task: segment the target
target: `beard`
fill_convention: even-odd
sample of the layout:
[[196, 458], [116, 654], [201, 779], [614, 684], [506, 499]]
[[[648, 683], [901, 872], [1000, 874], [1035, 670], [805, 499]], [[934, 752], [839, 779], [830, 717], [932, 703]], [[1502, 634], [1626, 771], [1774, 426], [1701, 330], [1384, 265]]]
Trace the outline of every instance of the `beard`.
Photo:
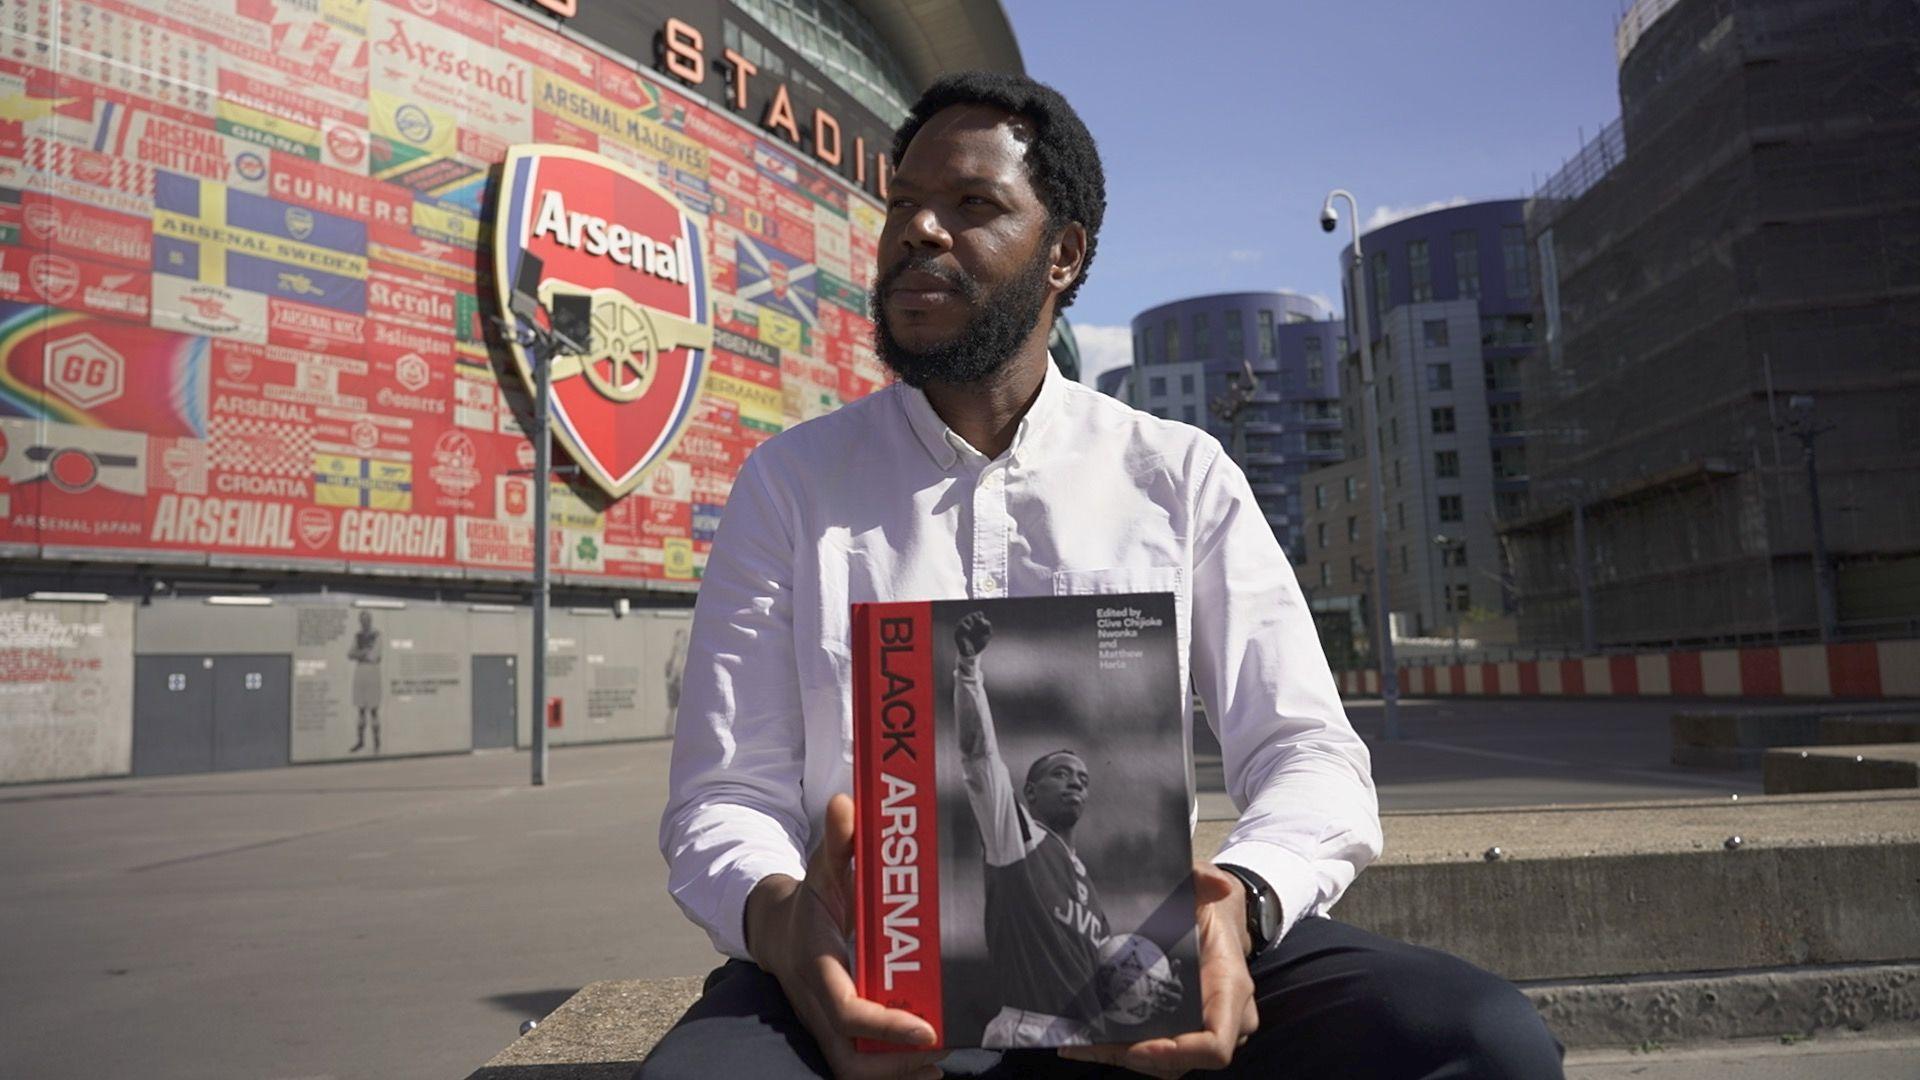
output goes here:
[[[1003, 368], [1036, 326], [1048, 294], [1051, 244], [1041, 244], [1033, 259], [1003, 285], [988, 291], [962, 269], [937, 266], [931, 256], [908, 255], [878, 277], [870, 298], [876, 352], [889, 369], [905, 384], [919, 389], [930, 382], [969, 383], [980, 381]], [[893, 336], [884, 301], [898, 275], [912, 269], [938, 277], [957, 292], [971, 310], [972, 316], [951, 339], [917, 351], [906, 348]]]

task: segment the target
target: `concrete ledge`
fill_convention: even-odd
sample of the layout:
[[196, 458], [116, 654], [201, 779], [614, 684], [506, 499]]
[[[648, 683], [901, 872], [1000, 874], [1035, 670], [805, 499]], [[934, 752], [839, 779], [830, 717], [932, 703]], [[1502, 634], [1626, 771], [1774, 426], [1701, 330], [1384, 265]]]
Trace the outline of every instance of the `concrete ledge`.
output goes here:
[[1759, 768], [1767, 748], [1838, 743], [1920, 741], [1920, 710], [1911, 702], [1852, 704], [1824, 702], [1817, 704], [1752, 708], [1682, 710], [1670, 718], [1672, 764], [1703, 769], [1743, 770]]
[[1920, 963], [1804, 968], [1787, 970], [1707, 973], [1666, 977], [1521, 985], [1554, 1032], [1569, 1048], [1630, 1047], [1649, 1042], [1671, 1044], [1791, 1035], [1810, 1036], [1841, 1030], [1895, 1037], [1920, 1033]]
[[[1808, 1033], [1825, 1028], [1920, 1024], [1920, 790], [1385, 815], [1388, 852], [1350, 888], [1335, 914], [1350, 923], [1459, 955], [1520, 983], [1569, 1046], [1611, 1046]], [[626, 1080], [654, 1042], [697, 997], [701, 979], [593, 983], [475, 1073], [470, 1080]], [[1203, 856], [1217, 849], [1232, 823], [1201, 822], [1194, 849]], [[1496, 845], [1503, 857], [1488, 862], [1483, 853]]]
[[1763, 761], [1763, 785], [1768, 794], [1779, 794], [1920, 788], [1920, 743], [1902, 742], [1889, 744], [1793, 747], [1768, 750]]

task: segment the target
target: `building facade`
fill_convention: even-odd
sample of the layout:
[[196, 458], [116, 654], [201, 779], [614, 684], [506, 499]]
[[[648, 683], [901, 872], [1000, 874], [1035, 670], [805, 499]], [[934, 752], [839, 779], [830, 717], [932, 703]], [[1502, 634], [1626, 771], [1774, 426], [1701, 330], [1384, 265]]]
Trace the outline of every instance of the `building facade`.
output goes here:
[[[1338, 362], [1343, 331], [1323, 305], [1310, 298], [1286, 292], [1244, 292], [1195, 297], [1153, 307], [1132, 319], [1133, 366], [1103, 373], [1096, 386], [1158, 416], [1203, 427], [1228, 446], [1246, 472], [1268, 522], [1297, 565], [1305, 551], [1300, 478], [1308, 470], [1341, 459]], [[1241, 446], [1236, 444], [1234, 426], [1215, 407], [1230, 398], [1230, 380], [1240, 377], [1250, 364], [1255, 386], [1239, 418]]]
[[[0, 24], [0, 254], [0, 782], [280, 764], [364, 756], [354, 734], [376, 711], [389, 729], [383, 752], [458, 752], [499, 738], [493, 706], [510, 703], [509, 739], [527, 740], [533, 710], [510, 673], [543, 661], [564, 708], [559, 742], [660, 735], [670, 724], [675, 639], [736, 471], [760, 441], [883, 385], [866, 314], [895, 127], [918, 91], [945, 70], [1022, 68], [1008, 19], [995, 0], [931, 0], [906, 7], [860, 0], [399, 0], [290, 4], [201, 0], [155, 5], [79, 0], [24, 8]], [[494, 264], [524, 266], [513, 225], [586, 258], [663, 283], [684, 311], [591, 281], [593, 335], [607, 352], [555, 367], [556, 465], [549, 522], [557, 613], [544, 661], [516, 648], [535, 548], [531, 368], [499, 328], [513, 290]], [[652, 423], [620, 485], [602, 480], [575, 419], [597, 411]], [[542, 162], [585, 162], [581, 186], [513, 220], [509, 195], [572, 166], [509, 167], [537, 152]], [[664, 229], [654, 240], [632, 206], [579, 204], [617, 183]]]
[[[1511, 599], [1496, 524], [1498, 516], [1522, 511], [1527, 486], [1521, 377], [1532, 342], [1532, 279], [1526, 254], [1523, 202], [1509, 199], [1453, 207], [1394, 222], [1364, 235], [1370, 326], [1378, 392], [1390, 597], [1396, 637], [1451, 634], [1457, 620], [1464, 635], [1485, 641], [1512, 640]], [[1319, 599], [1371, 595], [1371, 577], [1354, 578], [1354, 566], [1373, 564], [1368, 515], [1354, 528], [1355, 505], [1342, 498], [1316, 496], [1323, 489], [1344, 494], [1356, 479], [1363, 491], [1367, 474], [1358, 355], [1343, 359], [1340, 416], [1347, 433], [1347, 460], [1336, 474], [1307, 476], [1307, 580], [1325, 583]]]
[[[1528, 373], [1530, 510], [1505, 525], [1515, 559], [1524, 639], [1600, 647], [1817, 635], [1824, 620], [1845, 634], [1911, 633], [1920, 594], [1920, 302], [1919, 99], [1911, 91], [1920, 53], [1920, 9], [1910, 3], [1809, 0], [1665, 0], [1635, 4], [1619, 35], [1621, 117], [1535, 195], [1527, 210], [1530, 243], [1542, 285], [1535, 303], [1543, 343]], [[1816, 558], [1814, 492], [1832, 574], [1823, 588]], [[1809, 481], [1808, 441], [1816, 452], [1817, 486]]]

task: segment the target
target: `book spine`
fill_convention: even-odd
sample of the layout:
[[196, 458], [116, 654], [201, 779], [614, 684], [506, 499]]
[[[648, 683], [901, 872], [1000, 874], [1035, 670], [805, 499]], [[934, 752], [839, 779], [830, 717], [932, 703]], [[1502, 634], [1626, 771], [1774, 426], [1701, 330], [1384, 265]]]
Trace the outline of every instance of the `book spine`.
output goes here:
[[[856, 984], [861, 996], [891, 1008], [910, 1011], [928, 1021], [944, 1044], [940, 949], [937, 786], [931, 605], [926, 603], [856, 604], [854, 611], [854, 732]], [[861, 1050], [905, 1049], [859, 1039]]]

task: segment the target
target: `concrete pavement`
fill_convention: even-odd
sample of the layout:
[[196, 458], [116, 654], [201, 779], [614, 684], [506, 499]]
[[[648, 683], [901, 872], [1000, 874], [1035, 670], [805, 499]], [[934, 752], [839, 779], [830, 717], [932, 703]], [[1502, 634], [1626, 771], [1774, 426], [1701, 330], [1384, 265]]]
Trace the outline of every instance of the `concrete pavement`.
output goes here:
[[[548, 788], [527, 787], [527, 757], [511, 752], [182, 777], [0, 788], [0, 1016], [0, 1076], [463, 1077], [513, 1039], [521, 1019], [546, 1013], [590, 980], [700, 974], [714, 962], [709, 946], [667, 898], [653, 836], [665, 795], [667, 747], [663, 742], [556, 750]], [[1401, 808], [1629, 799], [1731, 791], [1727, 776], [1693, 776], [1665, 766], [1665, 709], [1617, 703], [1491, 701], [1407, 707], [1404, 742], [1375, 751], [1384, 805]], [[1377, 723], [1365, 704], [1352, 710], [1363, 731]]]

